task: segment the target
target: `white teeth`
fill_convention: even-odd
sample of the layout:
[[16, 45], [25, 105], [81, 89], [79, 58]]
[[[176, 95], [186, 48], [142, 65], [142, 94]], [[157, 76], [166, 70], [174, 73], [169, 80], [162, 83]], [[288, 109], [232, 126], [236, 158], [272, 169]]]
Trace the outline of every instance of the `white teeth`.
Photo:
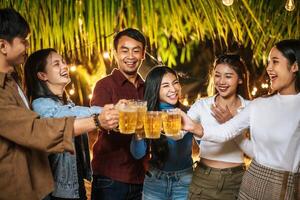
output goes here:
[[125, 64], [132, 65], [136, 64], [138, 62], [136, 61], [125, 61], [124, 60]]
[[66, 72], [65, 72], [61, 74], [61, 76], [66, 77], [68, 77], [68, 73]]
[[229, 87], [219, 87], [220, 90], [225, 90]]
[[269, 74], [269, 78], [272, 80], [276, 79], [277, 77], [277, 75], [271, 74]]
[[176, 98], [177, 96], [177, 94], [173, 94], [171, 95], [167, 95], [168, 98]]

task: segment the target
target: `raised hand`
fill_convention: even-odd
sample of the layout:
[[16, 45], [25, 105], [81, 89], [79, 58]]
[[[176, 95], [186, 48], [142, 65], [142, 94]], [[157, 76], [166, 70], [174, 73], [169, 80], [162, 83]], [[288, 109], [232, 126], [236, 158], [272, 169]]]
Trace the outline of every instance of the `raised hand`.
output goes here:
[[213, 104], [211, 107], [212, 114], [215, 118], [220, 124], [224, 123], [229, 120], [233, 117], [233, 115], [230, 111], [227, 105], [226, 106], [224, 109], [222, 106], [221, 106], [217, 104]]
[[184, 130], [192, 133], [198, 136], [198, 137], [202, 137], [203, 135], [203, 128], [201, 124], [194, 121], [184, 112], [180, 110], [179, 109], [180, 116], [181, 114], [182, 124], [182, 130]]

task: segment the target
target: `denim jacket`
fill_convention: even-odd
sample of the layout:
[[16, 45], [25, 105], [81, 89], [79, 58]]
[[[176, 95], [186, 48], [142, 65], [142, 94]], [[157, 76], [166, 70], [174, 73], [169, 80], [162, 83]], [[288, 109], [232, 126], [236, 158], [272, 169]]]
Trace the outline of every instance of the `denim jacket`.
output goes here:
[[[52, 154], [49, 156], [49, 160], [51, 167], [55, 183], [55, 189], [52, 193], [52, 196], [63, 198], [79, 198], [79, 189], [77, 167], [76, 156], [79, 152], [73, 155], [67, 152], [62, 153]], [[33, 110], [38, 113], [42, 117], [55, 118], [73, 116], [80, 118], [85, 117], [91, 116], [92, 114], [101, 113], [101, 107], [94, 106], [92, 107], [75, 106], [75, 104], [70, 101], [67, 105], [63, 105], [60, 101], [57, 101], [51, 98], [37, 98], [32, 103]], [[83, 134], [81, 138], [81, 143], [80, 146], [84, 147], [81, 148], [83, 157], [83, 168], [84, 170], [83, 175], [85, 179], [91, 180], [92, 173], [90, 165], [89, 151], [87, 134]], [[73, 139], [73, 143], [76, 141]]]

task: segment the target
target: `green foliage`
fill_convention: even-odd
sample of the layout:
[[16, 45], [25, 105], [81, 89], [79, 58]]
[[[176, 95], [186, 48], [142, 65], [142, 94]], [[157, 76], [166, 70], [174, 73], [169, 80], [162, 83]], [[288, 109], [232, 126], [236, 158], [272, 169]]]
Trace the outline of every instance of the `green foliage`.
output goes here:
[[[31, 51], [48, 47], [53, 47], [64, 53], [72, 60], [80, 61], [89, 60], [95, 53], [110, 50], [112, 46], [112, 34], [126, 27], [134, 27], [140, 29], [149, 38], [150, 48], [156, 48], [164, 63], [171, 66], [176, 65], [176, 57], [179, 56], [179, 61], [184, 62], [190, 58], [193, 45], [189, 45], [193, 40], [197, 43], [207, 39], [224, 41], [227, 46], [229, 37], [245, 46], [250, 46], [253, 51], [254, 59], [258, 64], [264, 58], [266, 53], [276, 41], [286, 38], [300, 38], [300, 4], [295, 0], [296, 8], [293, 12], [289, 12], [284, 9], [285, 1], [265, 0], [261, 1], [253, 0], [235, 0], [233, 5], [229, 7], [224, 6], [221, 0], [38, 0], [0, 0], [0, 8], [12, 6], [24, 15], [31, 27]], [[182, 52], [178, 52], [177, 45], [182, 46]]]

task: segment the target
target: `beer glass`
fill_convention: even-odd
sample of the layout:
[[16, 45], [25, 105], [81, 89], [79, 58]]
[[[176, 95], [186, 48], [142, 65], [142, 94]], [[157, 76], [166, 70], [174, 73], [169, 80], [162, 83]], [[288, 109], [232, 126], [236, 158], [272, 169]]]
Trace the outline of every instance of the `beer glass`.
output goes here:
[[120, 133], [127, 134], [131, 134], [135, 133], [137, 122], [137, 108], [135, 104], [128, 102], [130, 103], [121, 103], [117, 108], [119, 112], [119, 129]]
[[144, 129], [144, 121], [147, 110], [147, 101], [139, 100], [134, 100], [134, 102], [137, 108], [137, 119], [136, 132], [137, 138], [141, 139], [144, 138], [145, 138]]
[[163, 129], [166, 136], [174, 137], [179, 136], [181, 129], [181, 117], [179, 111], [176, 109], [169, 109], [163, 111]]
[[156, 139], [160, 138], [161, 129], [162, 127], [162, 123], [161, 112], [157, 111], [148, 111], [145, 116], [144, 123], [144, 125], [145, 137], [151, 139]]

